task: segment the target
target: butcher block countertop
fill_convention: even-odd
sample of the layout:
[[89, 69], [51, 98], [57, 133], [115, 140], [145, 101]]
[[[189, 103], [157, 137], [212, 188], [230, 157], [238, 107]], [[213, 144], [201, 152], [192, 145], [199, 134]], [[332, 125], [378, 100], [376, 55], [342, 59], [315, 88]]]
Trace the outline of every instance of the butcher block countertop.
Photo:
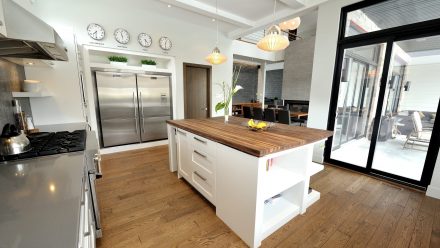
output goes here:
[[172, 120], [167, 121], [168, 124], [222, 144], [254, 156], [259, 157], [313, 143], [327, 138], [333, 135], [331, 131], [281, 124], [277, 123], [266, 131], [255, 132], [248, 129], [246, 124], [249, 119], [234, 117], [229, 117], [229, 123], [224, 123], [224, 117], [217, 117], [206, 119], [194, 119]]

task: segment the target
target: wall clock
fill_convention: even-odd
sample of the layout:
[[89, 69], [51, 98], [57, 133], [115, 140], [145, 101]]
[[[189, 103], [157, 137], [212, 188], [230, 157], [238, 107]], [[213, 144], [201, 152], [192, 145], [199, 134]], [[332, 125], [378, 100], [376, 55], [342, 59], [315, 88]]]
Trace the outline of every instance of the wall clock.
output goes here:
[[128, 43], [130, 39], [130, 35], [127, 30], [120, 28], [119, 28], [114, 31], [114, 36], [115, 40], [121, 44], [126, 44]]
[[161, 37], [159, 40], [159, 44], [162, 49], [165, 50], [170, 50], [172, 46], [172, 44], [171, 40], [167, 37]]
[[98, 24], [94, 23], [92, 23], [88, 25], [87, 30], [88, 34], [92, 39], [97, 40], [102, 40], [105, 36], [105, 31], [103, 27]]
[[139, 44], [143, 47], [147, 47], [146, 48], [151, 46], [152, 44], [152, 40], [151, 36], [145, 33], [140, 33], [138, 36], [138, 40]]

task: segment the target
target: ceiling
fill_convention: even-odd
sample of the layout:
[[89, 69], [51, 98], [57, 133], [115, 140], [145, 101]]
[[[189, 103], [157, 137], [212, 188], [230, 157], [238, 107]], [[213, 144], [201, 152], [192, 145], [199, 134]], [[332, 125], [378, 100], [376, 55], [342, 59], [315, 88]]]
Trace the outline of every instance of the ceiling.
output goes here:
[[[440, 0], [390, 0], [361, 9], [363, 13], [381, 29], [386, 29], [420, 22], [440, 18]], [[430, 54], [432, 55], [437, 54], [440, 49], [440, 36], [434, 36], [425, 38], [402, 41], [397, 42], [398, 47], [399, 46], [412, 57], [425, 56]]]
[[218, 15], [216, 12], [216, 0], [156, 0], [164, 5], [165, 8], [173, 9], [173, 12], [180, 11], [179, 15], [185, 16], [185, 20], [191, 21], [193, 19], [205, 18], [206, 22], [197, 22], [202, 25], [212, 25], [212, 18], [219, 22], [219, 30], [227, 35], [230, 39], [237, 39], [253, 33], [261, 31], [270, 26], [274, 21], [277, 23], [291, 19], [300, 16], [300, 17], [311, 16], [310, 21], [302, 21], [303, 30], [316, 27], [316, 11], [319, 5], [328, 0], [277, 0], [275, 19], [273, 15], [274, 0], [218, 0]]

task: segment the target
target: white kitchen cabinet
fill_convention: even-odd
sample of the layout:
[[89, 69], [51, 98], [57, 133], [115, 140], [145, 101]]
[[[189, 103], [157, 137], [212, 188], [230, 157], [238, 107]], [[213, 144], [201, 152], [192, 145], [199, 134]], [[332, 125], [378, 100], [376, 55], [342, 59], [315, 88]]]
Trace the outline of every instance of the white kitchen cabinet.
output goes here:
[[5, 22], [3, 8], [3, 0], [0, 0], [0, 36], [4, 36], [5, 37], [7, 36]]
[[177, 151], [178, 157], [177, 155], [178, 173], [179, 177], [184, 177], [186, 180], [191, 181], [191, 176], [193, 169], [192, 170], [191, 153], [191, 145], [189, 141], [189, 134], [188, 132], [177, 129], [176, 135], [177, 137], [176, 142], [177, 140]]
[[176, 129], [176, 151], [178, 155], [176, 159], [178, 167], [178, 176], [184, 178], [208, 200], [215, 205], [215, 147], [214, 143], [201, 137], [180, 129]]

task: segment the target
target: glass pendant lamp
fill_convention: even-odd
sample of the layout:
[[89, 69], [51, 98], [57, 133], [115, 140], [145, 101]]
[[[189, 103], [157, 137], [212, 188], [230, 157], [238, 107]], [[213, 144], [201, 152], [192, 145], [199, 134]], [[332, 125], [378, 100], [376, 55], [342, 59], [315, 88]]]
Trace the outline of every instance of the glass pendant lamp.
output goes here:
[[217, 0], [216, 1], [216, 20], [215, 18], [216, 26], [216, 46], [213, 50], [211, 54], [210, 54], [205, 58], [207, 62], [211, 64], [216, 65], [224, 63], [227, 59], [225, 55], [221, 54], [221, 53], [218, 47], [218, 5]]

